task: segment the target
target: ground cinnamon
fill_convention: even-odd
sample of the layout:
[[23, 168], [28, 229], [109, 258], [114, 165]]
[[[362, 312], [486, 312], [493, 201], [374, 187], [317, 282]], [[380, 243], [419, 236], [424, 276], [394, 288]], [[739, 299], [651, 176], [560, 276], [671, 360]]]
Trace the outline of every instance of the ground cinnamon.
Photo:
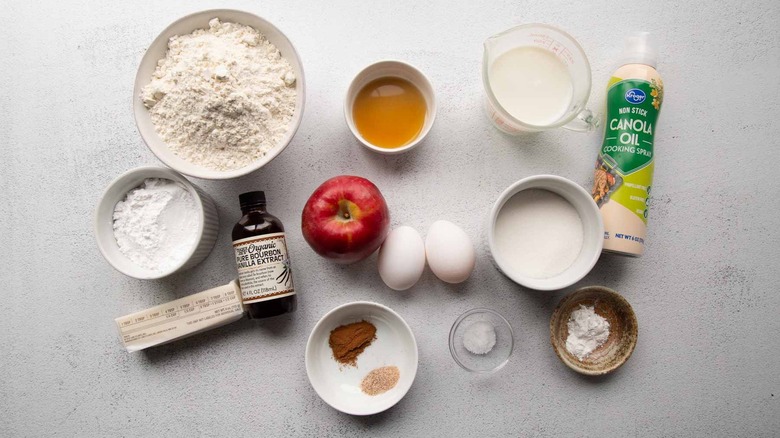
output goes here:
[[357, 357], [369, 346], [376, 337], [376, 326], [364, 320], [362, 321], [340, 326], [332, 330], [330, 334], [329, 343], [333, 353], [333, 357], [340, 363], [346, 365], [356, 366]]

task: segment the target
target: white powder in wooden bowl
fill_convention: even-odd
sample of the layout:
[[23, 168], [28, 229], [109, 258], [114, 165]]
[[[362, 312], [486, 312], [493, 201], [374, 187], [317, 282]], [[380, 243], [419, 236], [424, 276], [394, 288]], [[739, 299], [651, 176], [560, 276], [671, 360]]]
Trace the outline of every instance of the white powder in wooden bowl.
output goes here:
[[608, 339], [610, 324], [606, 319], [596, 313], [593, 306], [580, 305], [577, 309], [572, 312], [567, 323], [568, 335], [566, 342], [566, 348], [568, 352], [575, 356], [580, 360], [587, 358], [593, 351], [604, 343]]

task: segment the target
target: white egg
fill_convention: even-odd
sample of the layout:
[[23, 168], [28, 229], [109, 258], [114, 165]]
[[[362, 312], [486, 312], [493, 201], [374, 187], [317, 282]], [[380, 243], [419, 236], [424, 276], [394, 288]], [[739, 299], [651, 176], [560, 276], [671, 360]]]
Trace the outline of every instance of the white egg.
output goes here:
[[380, 248], [378, 256], [378, 269], [380, 276], [386, 285], [395, 290], [405, 290], [410, 288], [419, 280], [425, 267], [425, 246], [419, 233], [414, 229], [408, 226], [402, 226], [390, 231]]
[[476, 253], [472, 242], [468, 235], [458, 226], [448, 221], [440, 220], [433, 223], [428, 232], [425, 243], [425, 247], [428, 265], [436, 276], [443, 281], [450, 283], [460, 283], [468, 279], [474, 269], [476, 260]]

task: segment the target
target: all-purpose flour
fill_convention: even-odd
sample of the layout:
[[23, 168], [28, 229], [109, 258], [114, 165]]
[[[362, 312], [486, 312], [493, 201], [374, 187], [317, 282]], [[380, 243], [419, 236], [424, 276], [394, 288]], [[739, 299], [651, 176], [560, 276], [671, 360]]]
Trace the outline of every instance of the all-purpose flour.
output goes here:
[[166, 179], [149, 178], [145, 180], [142, 185], [128, 192], [124, 200], [116, 204], [113, 216], [114, 235], [120, 251], [137, 265], [156, 272], [166, 271], [183, 262], [197, 243], [200, 223], [200, 212], [193, 196], [182, 184]]
[[296, 94], [296, 77], [289, 62], [282, 57], [278, 49], [259, 32], [248, 26], [221, 21], [215, 17], [209, 23], [209, 28], [197, 30], [190, 34], [171, 37], [166, 57], [160, 60], [149, 84], [142, 89], [142, 97], [158, 133], [174, 153], [188, 161], [211, 169], [223, 171], [241, 168], [260, 158], [280, 142], [286, 133], [295, 110]]

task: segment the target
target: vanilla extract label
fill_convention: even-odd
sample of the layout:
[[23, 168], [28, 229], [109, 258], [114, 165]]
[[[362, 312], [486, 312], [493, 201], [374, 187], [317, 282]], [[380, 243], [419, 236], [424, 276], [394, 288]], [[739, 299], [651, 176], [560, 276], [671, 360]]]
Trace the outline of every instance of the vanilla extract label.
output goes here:
[[295, 294], [291, 267], [288, 255], [284, 233], [273, 233], [237, 240], [233, 242], [243, 302], [247, 304], [278, 298]]

